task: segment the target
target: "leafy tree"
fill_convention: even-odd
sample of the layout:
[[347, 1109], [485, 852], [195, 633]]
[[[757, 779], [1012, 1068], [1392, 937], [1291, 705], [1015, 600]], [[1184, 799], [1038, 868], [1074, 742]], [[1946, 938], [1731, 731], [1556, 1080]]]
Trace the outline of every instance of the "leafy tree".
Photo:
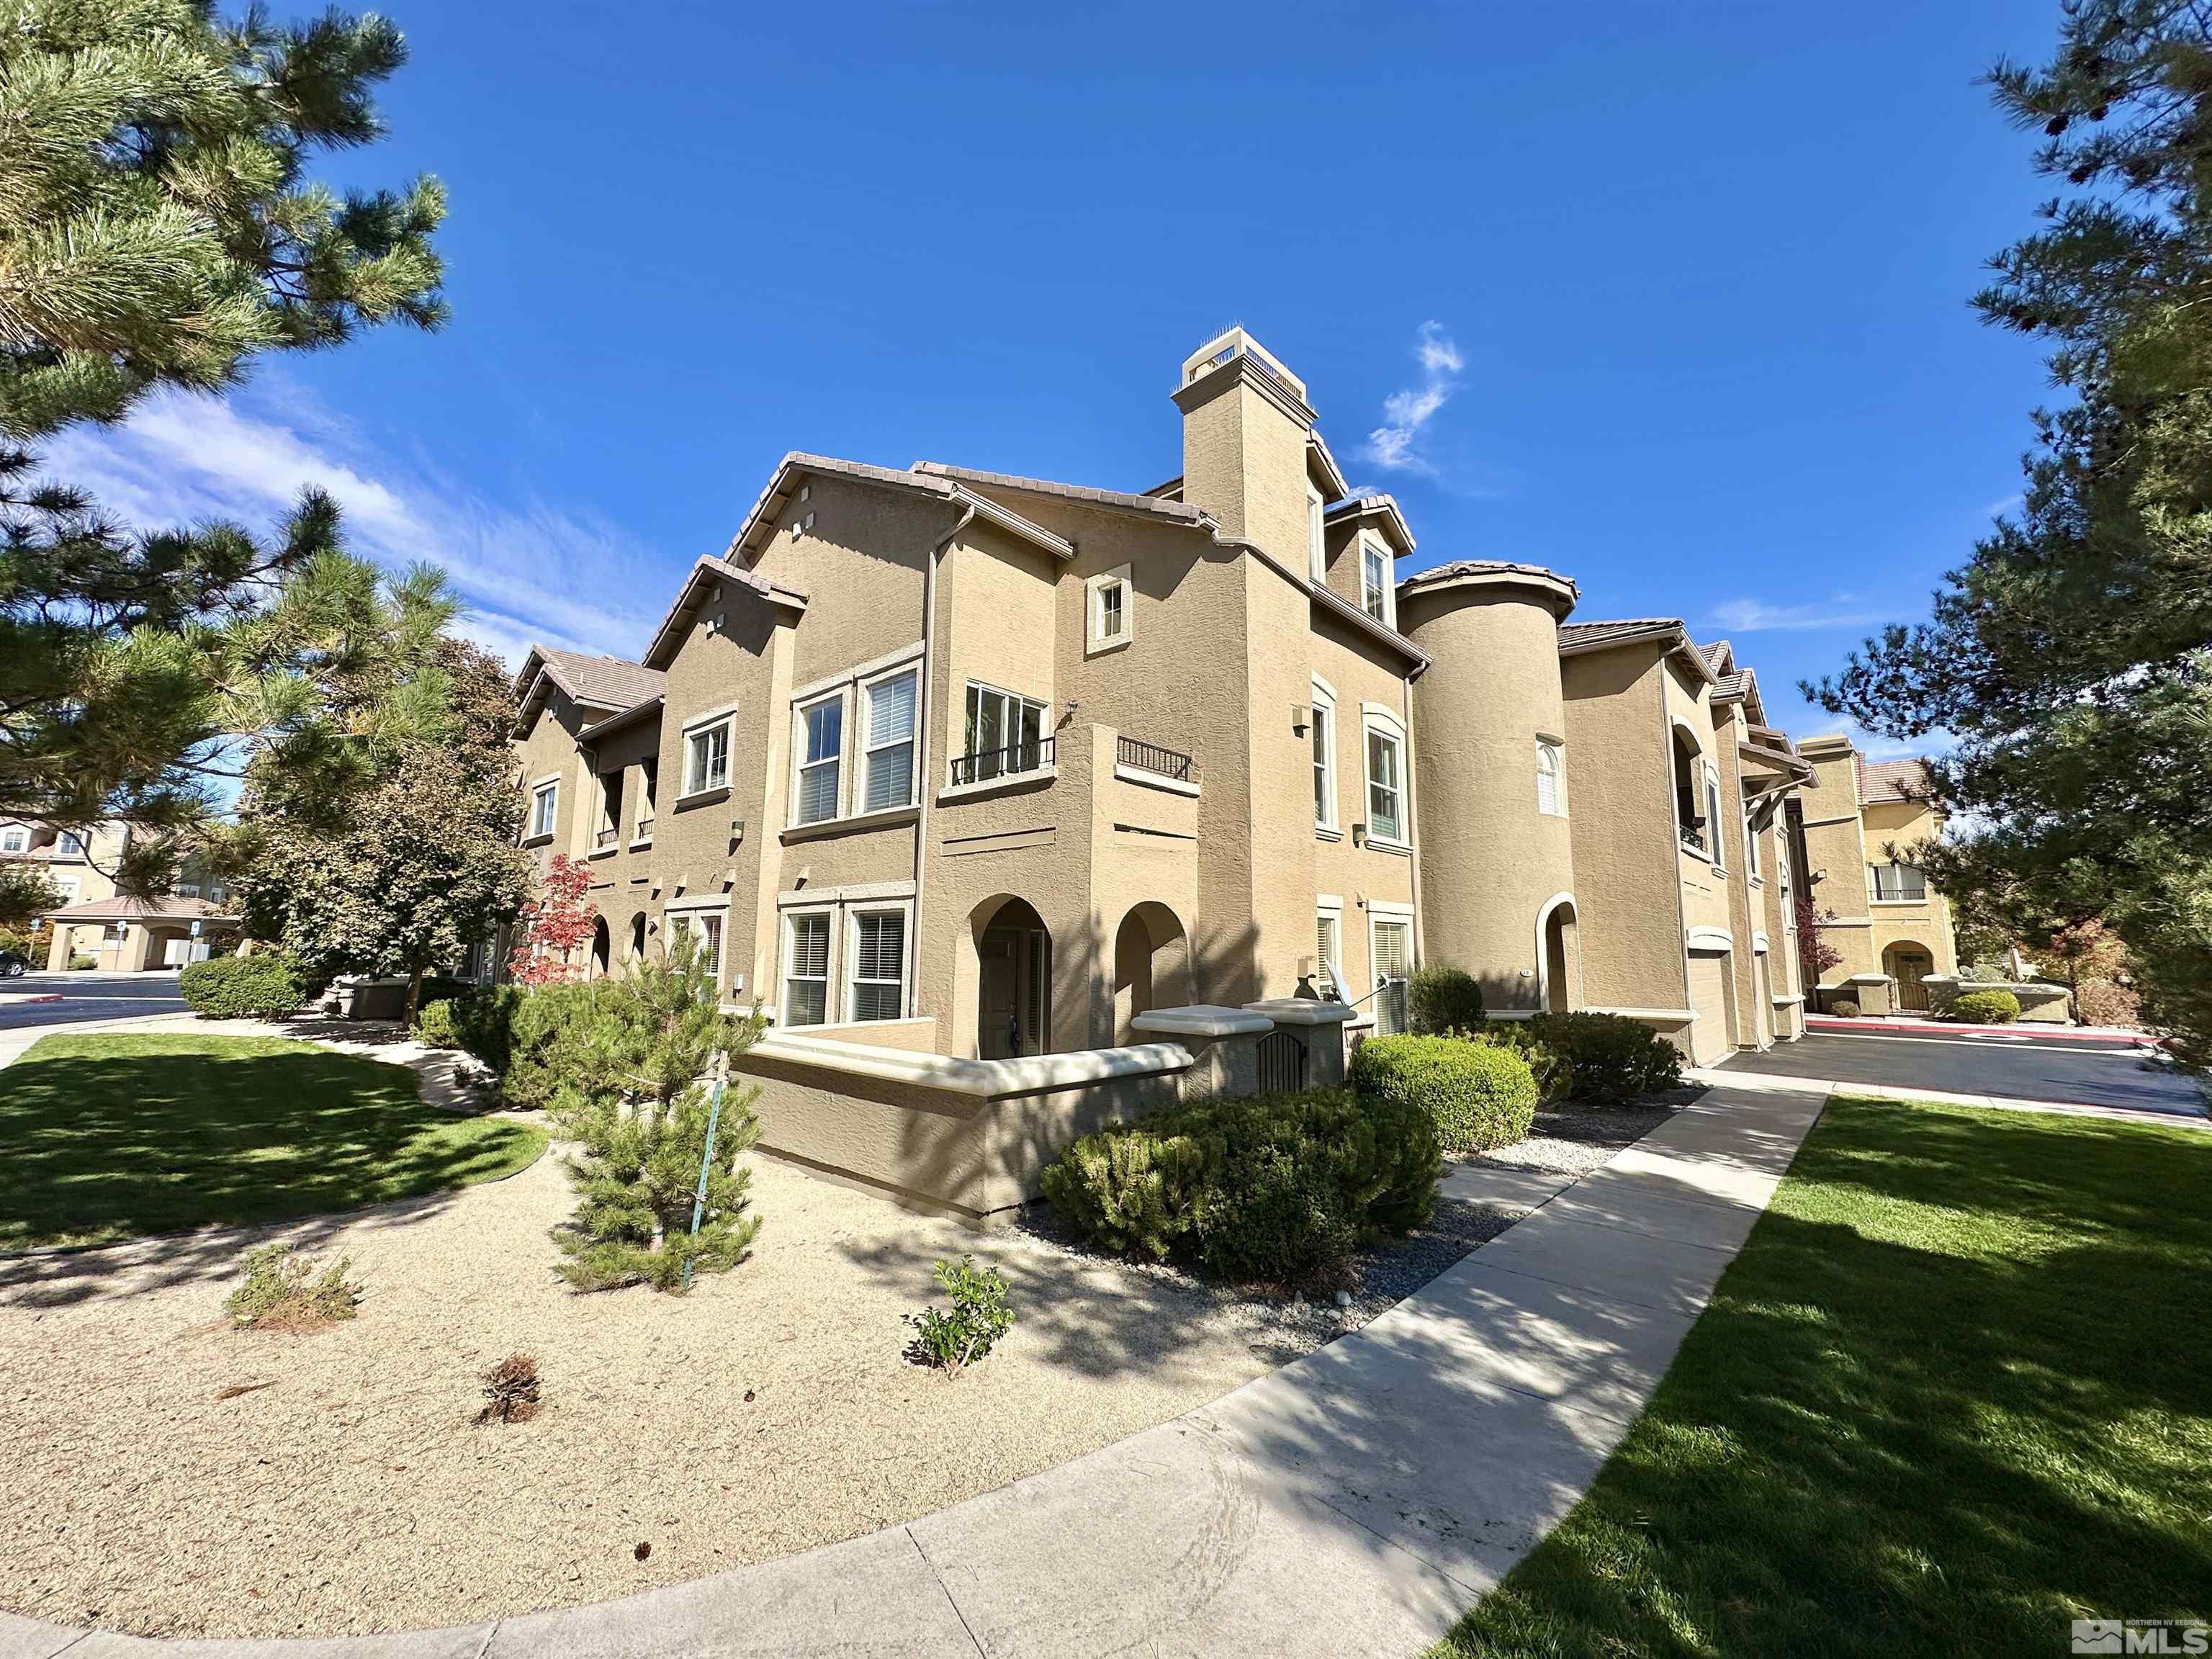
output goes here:
[[[245, 755], [264, 754], [298, 769], [304, 789], [363, 781], [349, 739], [423, 709], [434, 699], [362, 696], [372, 666], [394, 657], [407, 684], [451, 610], [440, 582], [424, 572], [388, 586], [343, 552], [335, 506], [313, 490], [270, 542], [229, 524], [136, 533], [79, 489], [43, 477], [27, 445], [79, 422], [114, 422], [156, 387], [213, 393], [236, 382], [262, 351], [326, 347], [387, 320], [433, 328], [442, 319], [441, 267], [429, 240], [445, 210], [442, 187], [426, 177], [402, 190], [342, 195], [306, 176], [315, 156], [380, 137], [373, 93], [405, 59], [404, 40], [387, 21], [331, 13], [299, 27], [275, 27], [254, 7], [236, 22], [219, 21], [208, 0], [0, 0], [0, 813], [81, 829], [118, 817], [153, 832], [188, 829]], [[173, 851], [157, 835], [139, 836], [118, 880], [134, 893], [157, 890], [173, 872]]]
[[707, 1148], [713, 1080], [757, 1040], [763, 1024], [720, 1012], [714, 975], [687, 934], [679, 936], [671, 958], [644, 957], [629, 974], [595, 982], [553, 1042], [547, 1070], [560, 1079], [550, 1110], [563, 1138], [576, 1144], [568, 1164], [580, 1200], [575, 1215], [556, 1236], [566, 1256], [562, 1274], [578, 1287], [592, 1291], [646, 1282], [663, 1290], [681, 1290], [690, 1272], [723, 1272], [744, 1260], [759, 1230], [759, 1218], [748, 1213], [750, 1171], [738, 1166], [738, 1157], [757, 1140], [757, 1086], [727, 1089], [721, 1103], [700, 1230], [691, 1232], [693, 1207]]
[[410, 981], [404, 1014], [414, 1018], [424, 976], [513, 918], [529, 892], [530, 859], [516, 844], [522, 807], [510, 781], [507, 732], [511, 710], [506, 672], [497, 661], [472, 646], [447, 639], [432, 653], [436, 688], [445, 707], [422, 711], [426, 728], [420, 739], [346, 745], [353, 764], [379, 766], [377, 778], [353, 796], [341, 822], [331, 821], [328, 791], [301, 788], [301, 774], [276, 755], [258, 759], [245, 799], [244, 826], [225, 846], [253, 933], [281, 942], [319, 984], [342, 972], [404, 973]]
[[1793, 896], [1802, 983], [1808, 990], [1820, 982], [1822, 975], [1842, 963], [1842, 953], [1820, 933], [1820, 924], [1836, 921], [1836, 914], [1832, 908], [1824, 914], [1816, 908], [1809, 883], [1799, 887]]
[[555, 854], [538, 879], [538, 890], [521, 909], [521, 927], [508, 963], [509, 976], [520, 984], [538, 986], [577, 979], [582, 970], [574, 954], [592, 938], [599, 915], [588, 896], [592, 879], [588, 865], [563, 854]]
[[[58, 907], [62, 896], [43, 872], [32, 866], [13, 863], [0, 863], [0, 933], [12, 937], [19, 933], [27, 937], [40, 914]], [[24, 948], [9, 944], [7, 939], [0, 938], [0, 948]]]
[[2034, 167], [2062, 184], [2039, 229], [1994, 258], [1994, 279], [1974, 300], [1985, 321], [2045, 341], [2062, 406], [2037, 412], [2020, 512], [1999, 521], [1936, 596], [1932, 622], [1873, 639], [1808, 695], [1879, 732], [1907, 739], [1948, 729], [1959, 748], [1933, 768], [1930, 788], [1972, 832], [1913, 854], [1943, 890], [1970, 900], [1990, 894], [2055, 926], [2103, 918], [2132, 950], [2151, 1011], [2200, 1054], [2212, 1053], [2212, 12], [2181, 0], [2072, 0], [2062, 9], [2057, 56], [2039, 68], [2001, 63], [1990, 76], [1998, 105], [2015, 124], [2043, 133]]

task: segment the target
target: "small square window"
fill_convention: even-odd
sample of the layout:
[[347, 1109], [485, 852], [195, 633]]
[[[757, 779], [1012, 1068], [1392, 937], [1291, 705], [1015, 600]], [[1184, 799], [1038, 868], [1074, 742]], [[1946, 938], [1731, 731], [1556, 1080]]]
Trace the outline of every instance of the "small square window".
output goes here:
[[1133, 593], [1128, 567], [1125, 567], [1091, 578], [1087, 584], [1087, 649], [1092, 653], [1117, 648], [1128, 643], [1133, 636]]
[[558, 781], [555, 781], [538, 785], [533, 792], [531, 835], [533, 838], [550, 836], [554, 833], [557, 819]]
[[684, 793], [688, 795], [727, 786], [729, 774], [730, 722], [726, 720], [688, 732], [686, 738]]

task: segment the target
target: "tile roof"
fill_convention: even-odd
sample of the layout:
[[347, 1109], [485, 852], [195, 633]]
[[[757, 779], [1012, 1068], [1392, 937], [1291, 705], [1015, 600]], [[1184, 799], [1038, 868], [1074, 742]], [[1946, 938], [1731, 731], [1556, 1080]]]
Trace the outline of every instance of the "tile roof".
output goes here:
[[1709, 666], [1717, 674], [1723, 673], [1724, 665], [1732, 661], [1732, 647], [1729, 641], [1724, 640], [1699, 648]]
[[78, 902], [44, 914], [48, 920], [67, 922], [100, 921], [234, 921], [233, 915], [204, 899], [167, 896], [151, 899], [120, 896], [106, 899]]
[[1524, 562], [1497, 560], [1471, 559], [1451, 562], [1416, 573], [1401, 580], [1401, 588], [1463, 575], [1500, 574], [1527, 574], [1561, 583], [1571, 590], [1578, 591], [1573, 579], [1545, 567]]
[[1674, 618], [1641, 618], [1562, 623], [1559, 631], [1561, 645], [1590, 646], [1636, 638], [1683, 628], [1680, 620]]
[[606, 655], [592, 655], [536, 646], [534, 654], [544, 660], [553, 678], [576, 701], [609, 708], [625, 708], [663, 692], [664, 674], [629, 660]]
[[1158, 496], [1095, 488], [920, 460], [914, 463], [913, 472], [952, 480], [1018, 490], [1165, 517], [1194, 525], [1206, 516], [1200, 508], [1179, 501], [1167, 500]]
[[[1714, 695], [1717, 700], [1724, 700], [1744, 696], [1751, 688], [1753, 682], [1751, 671], [1740, 670], [1723, 676], [1719, 678]], [[1706, 647], [1706, 656], [1709, 665], [1714, 661], [1711, 647]]]
[[1855, 753], [1857, 791], [1861, 804], [1923, 799], [1930, 787], [1926, 762], [1920, 758], [1873, 763]]

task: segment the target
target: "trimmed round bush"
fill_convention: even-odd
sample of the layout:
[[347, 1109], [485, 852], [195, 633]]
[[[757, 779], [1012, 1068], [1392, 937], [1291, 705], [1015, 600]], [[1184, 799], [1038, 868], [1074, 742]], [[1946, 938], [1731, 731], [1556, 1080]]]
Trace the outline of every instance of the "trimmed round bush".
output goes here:
[[1466, 1033], [1470, 1039], [1516, 1053], [1529, 1065], [1539, 1090], [1539, 1107], [1547, 1107], [1571, 1097], [1574, 1091], [1573, 1065], [1565, 1052], [1551, 1046], [1538, 1036], [1533, 1021], [1495, 1021], [1488, 1023], [1478, 1032]]
[[284, 952], [266, 952], [252, 955], [215, 957], [185, 965], [179, 973], [179, 992], [189, 1006], [205, 1018], [283, 1018], [296, 1012], [305, 1000], [305, 979], [298, 959]]
[[1567, 1090], [1576, 1100], [1605, 1104], [1626, 1103], [1642, 1095], [1681, 1086], [1681, 1050], [1644, 1022], [1626, 1016], [1586, 1012], [1540, 1015], [1526, 1023], [1528, 1040], [1540, 1043], [1568, 1073]]
[[1480, 986], [1472, 975], [1457, 967], [1430, 966], [1418, 969], [1408, 983], [1409, 1016], [1413, 1031], [1427, 1036], [1474, 1030], [1484, 1025], [1486, 1018]]
[[1846, 998], [1838, 998], [1829, 1000], [1825, 1012], [1834, 1018], [1854, 1018], [1860, 1017], [1862, 1011], [1859, 1004], [1856, 1000]]
[[1413, 1108], [1425, 1115], [1433, 1125], [1438, 1144], [1445, 1151], [1468, 1152], [1509, 1145], [1523, 1138], [1532, 1126], [1539, 1091], [1528, 1061], [1504, 1048], [1459, 1037], [1414, 1034], [1370, 1037], [1354, 1054], [1352, 1080], [1362, 1099], [1396, 1109]]
[[477, 1057], [504, 1079], [510, 1067], [515, 1021], [521, 1005], [530, 993], [521, 987], [510, 984], [485, 987], [464, 986], [453, 994], [434, 1001], [426, 998], [416, 1017], [417, 1038], [428, 1047], [462, 1049]]
[[1231, 1161], [1197, 1216], [1199, 1257], [1210, 1273], [1231, 1282], [1267, 1284], [1331, 1291], [1349, 1282], [1358, 1231], [1342, 1212], [1343, 1197], [1323, 1167], [1300, 1160], [1293, 1150], [1267, 1146], [1252, 1158]]
[[2005, 1024], [2018, 1019], [2021, 1009], [2017, 996], [2010, 990], [1990, 988], [1963, 992], [1954, 999], [1948, 1010], [1948, 1017], [1955, 1021], [1970, 1024]]

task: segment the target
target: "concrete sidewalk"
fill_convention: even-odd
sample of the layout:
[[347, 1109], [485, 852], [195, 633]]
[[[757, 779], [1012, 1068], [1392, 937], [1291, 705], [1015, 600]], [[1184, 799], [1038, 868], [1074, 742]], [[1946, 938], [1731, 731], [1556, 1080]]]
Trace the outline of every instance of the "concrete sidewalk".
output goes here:
[[633, 1598], [435, 1632], [311, 1643], [150, 1643], [0, 1617], [0, 1659], [173, 1655], [204, 1659], [328, 1659], [375, 1655], [489, 1659], [817, 1655], [1371, 1655], [1407, 1659], [1440, 1636], [1572, 1507], [1642, 1407], [1820, 1113], [1820, 1097], [1719, 1087], [1363, 1329], [1180, 1419], [901, 1528]]

